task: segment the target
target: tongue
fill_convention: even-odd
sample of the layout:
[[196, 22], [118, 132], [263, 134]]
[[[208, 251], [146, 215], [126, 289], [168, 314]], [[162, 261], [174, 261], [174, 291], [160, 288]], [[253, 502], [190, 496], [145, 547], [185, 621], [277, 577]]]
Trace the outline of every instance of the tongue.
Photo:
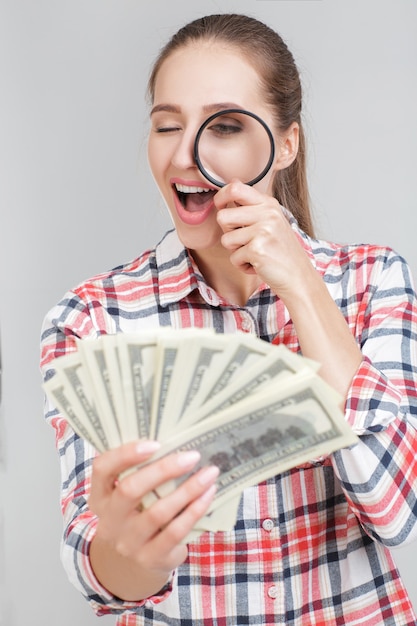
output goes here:
[[206, 192], [186, 194], [184, 200], [185, 201], [184, 206], [187, 211], [192, 212], [200, 211], [206, 208], [209, 203], [211, 203], [214, 192]]

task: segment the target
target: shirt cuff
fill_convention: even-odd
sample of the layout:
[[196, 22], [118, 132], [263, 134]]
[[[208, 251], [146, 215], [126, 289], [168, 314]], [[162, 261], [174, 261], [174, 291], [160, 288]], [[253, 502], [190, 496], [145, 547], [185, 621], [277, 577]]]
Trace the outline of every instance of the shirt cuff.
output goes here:
[[87, 598], [91, 606], [98, 616], [110, 614], [136, 613], [137, 609], [148, 603], [157, 604], [163, 601], [172, 591], [173, 572], [168, 581], [158, 593], [142, 600], [133, 602], [120, 599], [109, 592], [98, 580], [93, 570], [89, 556], [91, 543], [95, 535], [98, 521], [96, 517], [85, 523], [85, 515], [81, 515], [77, 525], [82, 525], [79, 534], [74, 526], [70, 534], [76, 533], [76, 550], [73, 546], [65, 545], [63, 549], [63, 561], [65, 566], [69, 559], [73, 560], [74, 566], [71, 570], [76, 572], [75, 579], [71, 581]]
[[387, 428], [398, 416], [400, 409], [402, 397], [401, 391], [390, 382], [384, 374], [375, 367], [368, 358], [364, 358], [352, 381], [346, 403], [345, 412], [347, 421], [358, 436], [379, 432]]

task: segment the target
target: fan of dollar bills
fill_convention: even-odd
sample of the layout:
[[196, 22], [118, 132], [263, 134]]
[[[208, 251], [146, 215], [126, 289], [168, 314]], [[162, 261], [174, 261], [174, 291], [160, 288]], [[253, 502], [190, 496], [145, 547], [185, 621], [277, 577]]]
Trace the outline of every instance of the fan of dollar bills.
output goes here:
[[[198, 449], [202, 457], [198, 467], [215, 463], [220, 469], [216, 495], [208, 513], [187, 538], [191, 542], [203, 531], [231, 530], [234, 525], [242, 490], [298, 465], [356, 443], [358, 439], [344, 419], [337, 393], [318, 376], [316, 364], [281, 345], [273, 345], [245, 333], [219, 334], [207, 329], [188, 328], [184, 329], [161, 328], [129, 334], [124, 333], [77, 341], [77, 351], [53, 360], [55, 373], [44, 385], [47, 395], [75, 432], [101, 452], [135, 439], [150, 438], [159, 440], [162, 446], [152, 460], [175, 451]], [[174, 488], [182, 478], [165, 484], [144, 499], [145, 507]]]

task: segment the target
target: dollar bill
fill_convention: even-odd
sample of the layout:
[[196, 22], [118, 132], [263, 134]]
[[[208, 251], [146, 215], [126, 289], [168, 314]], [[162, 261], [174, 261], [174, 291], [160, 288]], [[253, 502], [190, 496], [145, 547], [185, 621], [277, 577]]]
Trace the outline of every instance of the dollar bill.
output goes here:
[[209, 397], [200, 407], [196, 407], [192, 413], [183, 416], [182, 425], [188, 427], [222, 410], [243, 400], [252, 394], [260, 392], [263, 387], [276, 384], [285, 377], [305, 369], [311, 370], [310, 364], [307, 364], [301, 356], [291, 352], [281, 344], [265, 355], [263, 359], [257, 360], [250, 366], [246, 368], [228, 385], [213, 396]]
[[248, 368], [260, 361], [264, 356], [274, 349], [272, 345], [260, 340], [254, 336], [241, 333], [223, 335], [227, 341], [227, 346], [223, 354], [221, 366], [212, 369], [203, 386], [189, 404], [182, 418], [186, 421], [188, 416], [193, 422], [193, 415], [196, 408], [204, 404], [231, 384], [242, 372], [243, 368]]
[[123, 439], [115, 403], [114, 392], [111, 383], [111, 378], [105, 350], [105, 340], [103, 336], [93, 340], [89, 339], [78, 341], [77, 346], [80, 357], [84, 365], [84, 369], [89, 372], [97, 412], [100, 416], [100, 420], [107, 432], [109, 447], [115, 447], [121, 444]]
[[211, 369], [221, 367], [221, 360], [225, 352], [227, 338], [223, 335], [201, 334], [181, 342], [177, 353], [176, 364], [171, 377], [158, 431], [158, 439], [162, 441], [171, 436], [172, 432], [176, 434], [178, 426], [182, 426], [183, 417], [188, 407], [193, 401], [204, 386]]
[[[91, 419], [88, 413], [79, 399], [79, 395], [75, 393], [68, 381], [61, 371], [56, 371], [55, 375], [44, 383], [44, 388], [54, 406], [60, 411], [74, 431], [82, 438], [92, 444], [94, 448], [100, 452], [104, 452], [109, 447], [107, 438], [100, 423], [95, 423], [95, 419]], [[60, 357], [63, 359], [68, 357]]]
[[226, 501], [216, 507], [208, 514], [203, 517], [187, 535], [184, 539], [182, 543], [189, 543], [196, 540], [203, 533], [207, 531], [217, 532], [232, 531], [235, 525], [242, 493], [239, 492]]
[[[313, 373], [302, 371], [290, 380], [285, 379], [285, 390], [270, 389], [248, 397], [246, 401], [230, 407], [188, 429], [163, 445], [155, 459], [178, 450], [200, 450], [201, 461], [194, 471], [206, 465], [217, 465], [220, 469], [220, 475], [217, 481], [217, 492], [210, 510], [214, 509], [247, 487], [260, 482], [300, 464], [331, 453], [340, 448], [355, 445], [358, 439], [344, 419], [333, 393], [328, 394], [328, 385]], [[161, 498], [176, 488], [187, 476], [162, 484], [156, 491]]]
[[[183, 364], [180, 359], [181, 355], [181, 348], [190, 356], [200, 337], [205, 336], [208, 332], [214, 338], [213, 332], [197, 328], [187, 328], [181, 330], [181, 341], [178, 341], [178, 333], [166, 334], [161, 335], [158, 339], [156, 350], [156, 358], [153, 395], [150, 425], [150, 437], [154, 439], [159, 439], [160, 431], [162, 427], [163, 416], [171, 390], [171, 404], [169, 408], [175, 412], [176, 400], [172, 401], [172, 395], [176, 396], [178, 392], [178, 388], [171, 384], [171, 380], [174, 376], [174, 370], [177, 368], [182, 371]], [[186, 377], [185, 371], [190, 375], [191, 369], [184, 370], [183, 381]]]
[[100, 339], [102, 342], [108, 373], [110, 388], [110, 393], [113, 400], [115, 410], [121, 438], [123, 443], [129, 442], [137, 438], [134, 426], [127, 418], [125, 389], [123, 387], [123, 382], [121, 362], [120, 351], [118, 339], [118, 334], [112, 335], [103, 335]]
[[[76, 433], [101, 452], [132, 440], [144, 438], [159, 439], [163, 447], [149, 462], [176, 451], [198, 449], [202, 457], [197, 468], [213, 464], [220, 468], [216, 495], [208, 512], [196, 525], [185, 541], [191, 541], [205, 531], [232, 530], [242, 490], [296, 466], [356, 443], [357, 439], [341, 412], [339, 395], [318, 376], [316, 363], [293, 353], [284, 346], [276, 346], [244, 333], [226, 335], [200, 329], [175, 329], [166, 328], [133, 333], [104, 335], [94, 340], [79, 340], [77, 352], [55, 359], [55, 375], [43, 384], [47, 395]], [[163, 484], [143, 499], [143, 506], [152, 506], [155, 500], [173, 491], [186, 477]]]
[[155, 355], [157, 343], [157, 335], [153, 333], [143, 333], [135, 335], [118, 334], [118, 343], [123, 391], [125, 399], [126, 418], [132, 427], [132, 438], [146, 438], [150, 436], [150, 425], [152, 406], [152, 400], [155, 363]]

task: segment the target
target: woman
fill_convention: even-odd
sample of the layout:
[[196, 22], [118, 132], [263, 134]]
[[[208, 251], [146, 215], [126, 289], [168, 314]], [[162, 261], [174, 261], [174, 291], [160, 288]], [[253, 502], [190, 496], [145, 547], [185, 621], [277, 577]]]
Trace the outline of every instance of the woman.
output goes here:
[[[323, 624], [417, 624], [416, 618], [388, 549], [412, 541], [417, 535], [417, 426], [416, 355], [417, 303], [407, 263], [393, 251], [377, 246], [342, 246], [314, 239], [306, 185], [304, 137], [301, 120], [301, 86], [294, 60], [281, 38], [266, 25], [244, 15], [215, 15], [190, 22], [173, 37], [158, 57], [148, 82], [152, 109], [148, 151], [151, 170], [176, 227], [160, 243], [132, 262], [85, 282], [72, 291], [48, 314], [43, 328], [42, 365], [45, 377], [52, 375], [51, 359], [74, 350], [76, 339], [163, 326], [209, 326], [220, 332], [250, 331], [268, 342], [280, 343], [320, 363], [319, 375], [342, 395], [346, 419], [360, 438], [357, 445], [279, 475], [243, 492], [234, 532], [205, 533], [189, 546], [181, 543], [212, 502], [218, 469], [212, 466], [195, 473], [174, 492], [143, 511], [142, 498], [160, 484], [189, 472], [198, 462], [198, 453], [184, 453], [154, 462], [120, 480], [122, 472], [151, 457], [159, 445], [151, 441], [134, 442], [96, 456], [51, 406], [46, 416], [55, 428], [62, 466], [65, 530], [63, 557], [69, 576], [99, 614], [117, 613], [119, 625], [152, 624]], [[209, 114], [231, 107], [253, 111], [273, 130], [276, 150], [271, 170], [252, 187], [237, 178], [219, 189], [206, 181], [196, 166], [192, 147], [197, 130]]]

